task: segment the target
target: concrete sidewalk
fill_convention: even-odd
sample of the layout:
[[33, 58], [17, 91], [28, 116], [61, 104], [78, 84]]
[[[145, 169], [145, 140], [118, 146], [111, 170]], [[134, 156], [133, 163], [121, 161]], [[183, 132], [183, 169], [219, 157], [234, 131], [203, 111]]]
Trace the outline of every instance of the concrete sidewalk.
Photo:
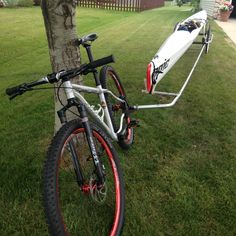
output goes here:
[[227, 21], [229, 22], [223, 22], [216, 20], [215, 21], [223, 30], [234, 43], [236, 44], [236, 19], [231, 18]]

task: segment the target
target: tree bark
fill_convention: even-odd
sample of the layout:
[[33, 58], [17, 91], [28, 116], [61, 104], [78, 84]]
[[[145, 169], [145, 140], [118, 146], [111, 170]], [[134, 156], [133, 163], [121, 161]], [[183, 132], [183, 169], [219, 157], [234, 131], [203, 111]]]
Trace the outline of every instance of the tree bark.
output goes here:
[[[76, 27], [76, 5], [77, 1], [73, 0], [42, 0], [41, 5], [45, 26], [48, 41], [49, 53], [53, 72], [57, 72], [61, 70], [66, 70], [78, 67], [80, 66], [80, 51], [77, 42], [78, 37]], [[59, 129], [61, 125], [56, 112], [62, 107], [56, 96], [57, 89], [54, 90], [55, 104], [55, 132]], [[67, 103], [64, 91], [65, 90], [61, 89], [59, 94], [63, 104]], [[73, 113], [68, 112], [67, 116], [69, 120], [73, 118]], [[73, 80], [73, 82], [81, 83], [81, 81], [79, 77]]]

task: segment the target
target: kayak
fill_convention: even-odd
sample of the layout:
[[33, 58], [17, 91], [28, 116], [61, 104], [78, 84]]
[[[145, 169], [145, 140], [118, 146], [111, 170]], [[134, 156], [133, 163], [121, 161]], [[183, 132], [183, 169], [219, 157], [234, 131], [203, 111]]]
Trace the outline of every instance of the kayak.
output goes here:
[[148, 65], [146, 73], [146, 89], [148, 93], [152, 94], [154, 91], [156, 86], [166, 74], [180, 58], [187, 50], [189, 48], [200, 33], [205, 30], [205, 26], [207, 21], [207, 14], [205, 10], [203, 10], [176, 24], [174, 31], [167, 39], [162, 45], [155, 55], [152, 60]]

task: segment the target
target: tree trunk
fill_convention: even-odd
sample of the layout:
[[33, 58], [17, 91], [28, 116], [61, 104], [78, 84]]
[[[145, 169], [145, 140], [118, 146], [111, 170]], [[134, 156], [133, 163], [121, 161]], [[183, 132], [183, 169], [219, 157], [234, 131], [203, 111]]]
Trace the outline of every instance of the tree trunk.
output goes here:
[[[41, 5], [45, 26], [48, 42], [49, 52], [53, 73], [64, 69], [65, 70], [71, 69], [80, 66], [80, 51], [77, 42], [76, 17], [76, 0], [42, 0]], [[61, 125], [56, 112], [62, 107], [56, 96], [57, 89], [54, 90], [55, 94], [55, 132], [59, 129]], [[60, 89], [60, 99], [62, 100], [63, 104], [67, 103], [64, 91], [64, 89]], [[73, 119], [73, 114], [67, 111], [68, 119]], [[81, 83], [80, 78], [75, 78], [73, 82]]]

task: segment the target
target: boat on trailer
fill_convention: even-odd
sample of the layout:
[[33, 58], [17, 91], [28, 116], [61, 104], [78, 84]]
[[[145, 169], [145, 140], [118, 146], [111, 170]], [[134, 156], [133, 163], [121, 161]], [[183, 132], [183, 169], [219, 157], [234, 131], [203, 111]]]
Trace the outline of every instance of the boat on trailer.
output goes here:
[[211, 36], [210, 30], [207, 21], [207, 14], [205, 10], [203, 10], [176, 24], [174, 31], [167, 39], [162, 45], [148, 65], [146, 73], [146, 81], [145, 85], [147, 93], [153, 94], [157, 85], [166, 74], [180, 58], [194, 42], [198, 35], [204, 35], [202, 42], [199, 43], [205, 45], [206, 49], [205, 51], [208, 52], [208, 46], [209, 48], [208, 42]]

